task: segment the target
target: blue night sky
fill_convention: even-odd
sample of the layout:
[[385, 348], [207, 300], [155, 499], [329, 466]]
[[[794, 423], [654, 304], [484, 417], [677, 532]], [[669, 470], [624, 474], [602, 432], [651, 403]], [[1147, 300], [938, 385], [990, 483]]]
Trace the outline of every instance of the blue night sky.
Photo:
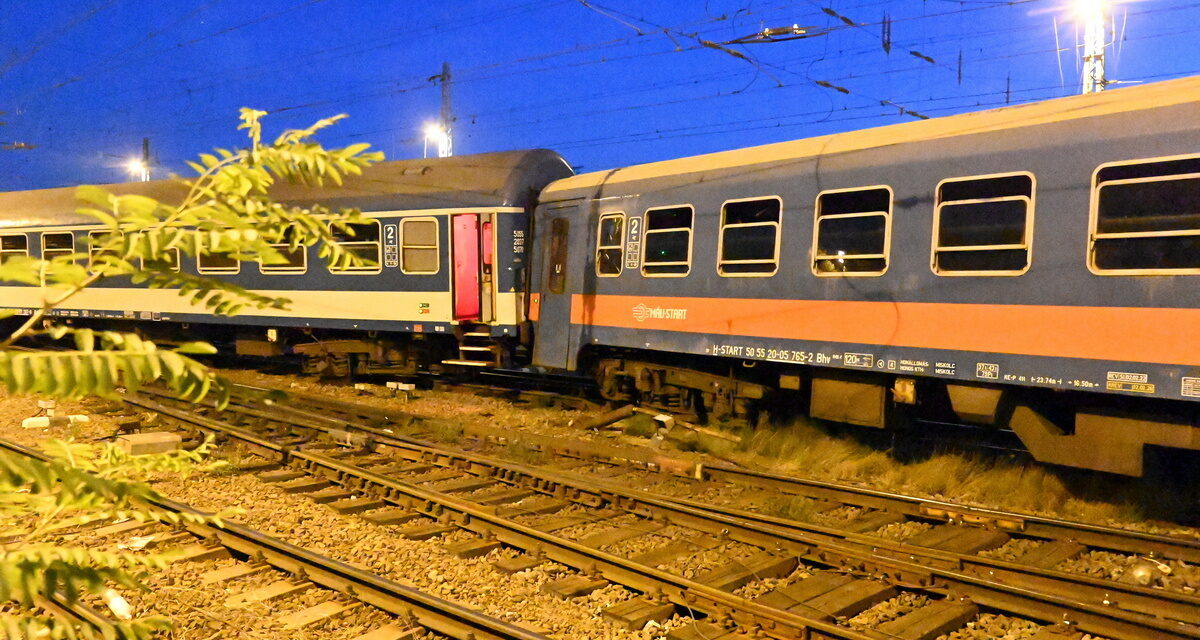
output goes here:
[[[0, 31], [0, 142], [35, 144], [33, 150], [0, 150], [0, 190], [126, 180], [121, 159], [138, 154], [143, 136], [152, 140], [156, 177], [187, 170], [184, 161], [213, 146], [237, 145], [236, 109], [246, 105], [274, 112], [266, 124], [271, 132], [342, 112], [351, 117], [321, 138], [327, 146], [369, 141], [395, 159], [422, 155], [421, 125], [438, 117], [440, 90], [431, 80], [445, 60], [452, 64], [456, 154], [534, 147], [551, 147], [585, 171], [911, 120], [901, 109], [933, 117], [1079, 92], [1079, 35], [1070, 10], [1055, 2], [811, 0], [606, 0], [588, 7], [578, 0], [468, 0], [441, 2], [356, 0], [7, 0]], [[1200, 2], [1151, 0], [1114, 7], [1116, 42], [1109, 50], [1109, 76], [1124, 81], [1153, 81], [1200, 72]], [[767, 27], [808, 26], [823, 36], [780, 42], [730, 46], [752, 62], [697, 43], [731, 41]], [[891, 50], [885, 52], [883, 33], [890, 22]]]

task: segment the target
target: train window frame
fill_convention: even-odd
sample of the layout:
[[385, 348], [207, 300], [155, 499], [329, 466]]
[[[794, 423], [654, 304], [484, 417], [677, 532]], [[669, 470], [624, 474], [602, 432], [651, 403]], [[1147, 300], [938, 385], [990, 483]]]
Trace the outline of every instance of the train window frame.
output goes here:
[[[944, 277], [1018, 277], [1028, 272], [1032, 265], [1034, 233], [1036, 222], [1036, 197], [1038, 184], [1036, 176], [1031, 171], [1013, 171], [1009, 172], [956, 177], [944, 179], [938, 182], [934, 191], [934, 208], [931, 238], [930, 268], [934, 274]], [[1002, 200], [1007, 201], [1026, 201], [1025, 225], [1022, 244], [1016, 245], [970, 245], [960, 248], [949, 248], [939, 247], [941, 214], [943, 207], [952, 204], [963, 204]], [[955, 252], [1001, 250], [1006, 249], [1023, 249], [1026, 253], [1025, 266], [1019, 270], [992, 270], [956, 271], [940, 270], [938, 263], [938, 252]], [[942, 201], [941, 196], [942, 187], [947, 184], [1009, 177], [1026, 175], [1030, 180], [1030, 196], [1008, 196], [993, 198]]]
[[[383, 226], [379, 219], [371, 218], [369, 223], [353, 223], [357, 225], [374, 223], [377, 231], [377, 241], [362, 241], [354, 240], [337, 243], [344, 248], [348, 246], [357, 246], [374, 245], [375, 251], [375, 264], [335, 269], [331, 265], [328, 269], [331, 274], [338, 275], [377, 275], [383, 272]], [[328, 226], [330, 233], [334, 232], [334, 224], [329, 222]]]
[[[308, 273], [308, 247], [301, 243], [297, 248], [302, 258], [302, 263], [300, 266], [288, 265], [266, 265], [260, 260], [258, 264], [260, 274], [273, 276], [280, 275], [302, 275]], [[286, 251], [289, 249], [290, 243], [273, 243], [269, 245], [277, 250]]]
[[[42, 260], [51, 260], [54, 258], [47, 258], [46, 253], [48, 250], [54, 253], [55, 257], [71, 255], [75, 253], [76, 243], [75, 236], [72, 231], [44, 231], [39, 234], [39, 237]], [[50, 236], [67, 236], [70, 240], [70, 249], [58, 248], [47, 249], [47, 238]]]
[[[96, 249], [94, 238], [104, 236], [112, 235], [115, 233], [108, 229], [102, 229], [98, 230], [89, 230], [87, 233], [87, 251], [89, 266], [93, 265], [96, 257], [101, 252]], [[95, 271], [89, 268], [89, 273], [95, 273]], [[114, 232], [118, 234], [121, 232]]]
[[[680, 278], [687, 277], [692, 270], [694, 254], [694, 230], [696, 223], [696, 214], [694, 205], [684, 203], [652, 207], [644, 210], [641, 217], [643, 226], [640, 251], [640, 271], [642, 276], [648, 278]], [[658, 211], [687, 208], [691, 214], [690, 225], [686, 228], [688, 234], [687, 247], [687, 260], [683, 262], [657, 262], [651, 264], [659, 266], [670, 266], [683, 265], [687, 267], [686, 271], [679, 273], [647, 273], [646, 253], [651, 235], [662, 233], [674, 233], [686, 229], [683, 227], [676, 227], [665, 229], [649, 229], [649, 222], [650, 214]]]
[[[176, 247], [171, 247], [165, 251], [174, 257], [169, 262], [171, 267], [171, 271], [176, 273], [181, 272], [181, 263], [182, 255], [180, 249]], [[139, 258], [139, 267], [144, 268], [146, 260]]]
[[[782, 223], [784, 215], [784, 205], [782, 197], [776, 195], [729, 199], [722, 203], [720, 210], [718, 241], [716, 257], [716, 269], [719, 276], [735, 278], [765, 278], [774, 276], [779, 272], [782, 235]], [[775, 241], [773, 257], [770, 261], [764, 260], [722, 260], [726, 229], [735, 228], [759, 227], [757, 226], [774, 226], [775, 230], [774, 237]], [[744, 223], [726, 224], [726, 212], [728, 205], [745, 202], [767, 201], [774, 200], [778, 202], [779, 208], [778, 220], [774, 222], [756, 223]], [[773, 264], [773, 269], [768, 272], [726, 272], [723, 266], [727, 264], [768, 264]]]
[[203, 265], [203, 260], [206, 255], [204, 249], [206, 244], [205, 240], [206, 232], [197, 232], [197, 249], [195, 257], [197, 273], [204, 275], [238, 275], [241, 271], [242, 261], [234, 258], [234, 266], [230, 267], [215, 267]]
[[[29, 234], [24, 232], [18, 233], [6, 233], [0, 234], [0, 265], [12, 257], [22, 256], [29, 257]], [[8, 238], [15, 238], [18, 237], [24, 239], [24, 249], [3, 249], [3, 239]]]
[[[895, 198], [895, 191], [890, 185], [882, 184], [823, 190], [817, 194], [814, 200], [814, 209], [812, 233], [812, 242], [809, 257], [810, 270], [815, 276], [824, 278], [861, 277], [881, 277], [891, 268], [890, 253], [892, 239]], [[820, 236], [821, 208], [822, 198], [826, 195], [877, 190], [883, 189], [888, 192], [888, 207], [886, 212], [873, 211], [844, 214], [833, 214], [823, 217], [827, 219], [833, 217], [842, 218], [876, 216], [881, 215], [885, 218], [883, 254], [857, 254], [846, 256], [830, 256], [854, 259], [883, 259], [883, 269], [875, 271], [833, 272], [822, 272], [817, 269], [817, 262], [822, 258], [818, 254]]]
[[[408, 275], [434, 275], [440, 273], [442, 264], [441, 239], [441, 224], [439, 218], [432, 216], [413, 216], [400, 218], [398, 226], [399, 267], [402, 273]], [[405, 267], [404, 253], [406, 248], [425, 249], [433, 249], [437, 257], [435, 270], [410, 270]], [[435, 232], [433, 245], [411, 245], [406, 242], [407, 236], [404, 226], [413, 222], [433, 222]]]
[[1162, 182], [1200, 177], [1200, 172], [1184, 174], [1170, 174], [1164, 178], [1152, 179], [1143, 178], [1114, 180], [1101, 184], [1098, 179], [1102, 171], [1108, 168], [1141, 165], [1175, 161], [1200, 159], [1200, 154], [1183, 154], [1177, 155], [1132, 159], [1102, 163], [1096, 167], [1091, 176], [1089, 206], [1089, 223], [1085, 259], [1086, 266], [1092, 274], [1099, 276], [1119, 276], [1164, 275], [1169, 276], [1200, 275], [1200, 267], [1190, 268], [1152, 268], [1106, 269], [1099, 267], [1096, 263], [1096, 240], [1104, 240], [1129, 238], [1200, 236], [1200, 227], [1189, 231], [1171, 230], [1152, 232], [1098, 233], [1100, 198], [1104, 185], [1127, 184], [1138, 182]]
[[[597, 222], [596, 247], [594, 253], [594, 269], [597, 277], [606, 278], [613, 278], [618, 277], [624, 272], [624, 254], [628, 228], [628, 215], [623, 211], [607, 212], [600, 215]], [[601, 245], [603, 238], [602, 230], [605, 219], [620, 218], [621, 222], [620, 241], [615, 245]], [[618, 267], [616, 273], [605, 273], [601, 271], [600, 253], [605, 250], [617, 250], [619, 254]]]

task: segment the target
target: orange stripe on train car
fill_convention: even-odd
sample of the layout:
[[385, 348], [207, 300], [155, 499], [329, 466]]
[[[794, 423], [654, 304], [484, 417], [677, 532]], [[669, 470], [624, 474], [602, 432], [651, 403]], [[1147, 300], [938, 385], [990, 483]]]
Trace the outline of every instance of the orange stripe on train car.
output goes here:
[[1200, 366], [1200, 309], [846, 301], [655, 297], [573, 294], [570, 320], [575, 324], [624, 328], [740, 336], [1104, 360]]

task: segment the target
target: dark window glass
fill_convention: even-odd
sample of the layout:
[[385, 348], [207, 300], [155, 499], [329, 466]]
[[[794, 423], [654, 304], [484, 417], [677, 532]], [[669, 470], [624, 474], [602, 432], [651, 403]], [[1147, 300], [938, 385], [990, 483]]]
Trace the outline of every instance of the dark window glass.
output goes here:
[[380, 226], [378, 222], [371, 222], [367, 223], [357, 223], [347, 225], [348, 230], [336, 227], [330, 229], [335, 240], [340, 243], [347, 242], [378, 242], [380, 239]]
[[[759, 226], [726, 228], [723, 233], [722, 254], [721, 259], [723, 263], [730, 261], [755, 260], [761, 262], [757, 266], [758, 270], [767, 271], [773, 271], [775, 263], [776, 239], [778, 230], [778, 226]], [[734, 265], [721, 264], [723, 268]]]
[[50, 260], [74, 253], [74, 241], [73, 234], [69, 233], [46, 233], [42, 235], [43, 250], [42, 257], [45, 260]]
[[561, 294], [565, 292], [567, 275], [567, 258], [569, 221], [565, 218], [554, 218], [551, 223], [550, 243], [548, 248], [547, 273], [548, 288], [552, 293]]
[[820, 216], [827, 216], [869, 212], [876, 212], [885, 213], [891, 211], [891, 195], [889, 190], [880, 188], [830, 193], [824, 193], [819, 196]]
[[819, 274], [858, 273], [884, 272], [888, 263], [886, 255], [888, 227], [891, 208], [891, 191], [884, 188], [868, 188], [859, 190], [819, 194], [817, 204], [817, 221], [813, 270]]
[[28, 241], [25, 234], [17, 235], [0, 236], [0, 264], [9, 259], [21, 256], [28, 256]]
[[1029, 248], [1026, 240], [1032, 212], [1033, 178], [1027, 175], [1013, 175], [948, 181], [939, 186], [936, 216], [934, 262], [937, 273], [964, 273], [987, 275], [1020, 272], [1028, 266]]
[[624, 228], [625, 218], [624, 214], [608, 214], [600, 218], [597, 242], [596, 261], [596, 267], [598, 275], [620, 275], [623, 265], [622, 259], [624, 240]]
[[676, 208], [652, 210], [647, 212], [646, 217], [646, 230], [682, 228], [691, 228], [692, 224], [692, 209], [689, 207], [676, 207]]
[[725, 203], [722, 211], [721, 252], [718, 268], [721, 274], [773, 274], [777, 267], [777, 243], [781, 209], [779, 199], [766, 199]]
[[282, 272], [304, 272], [307, 268], [306, 260], [307, 256], [307, 247], [300, 245], [294, 248], [290, 248], [290, 242], [295, 236], [296, 232], [294, 227], [289, 227], [284, 230], [280, 242], [270, 245], [283, 256], [284, 262], [277, 262], [273, 264], [262, 264], [261, 269], [265, 273]]
[[968, 204], [947, 204], [942, 207], [939, 220], [939, 247], [963, 247], [995, 245], [1023, 244], [1028, 210], [1028, 200], [1005, 200]]
[[645, 213], [646, 231], [644, 238], [644, 256], [642, 271], [644, 275], [686, 275], [690, 269], [691, 237], [693, 217], [693, 210], [689, 207], [677, 207], [666, 209], [650, 210]]
[[1123, 239], [1096, 239], [1093, 249], [1093, 257], [1097, 268], [1104, 270], [1196, 269], [1200, 269], [1200, 235], [1195, 236], [1127, 238]]
[[1101, 184], [1098, 206], [1097, 233], [1153, 232], [1200, 229], [1200, 177], [1182, 179], [1174, 179], [1152, 182], [1113, 184]]
[[624, 216], [606, 216], [601, 218], [599, 245], [608, 247], [621, 246], [623, 239]]
[[1097, 205], [1092, 247], [1092, 259], [1095, 267], [1104, 270], [1200, 270], [1200, 175], [1200, 158], [1168, 161], [1143, 163], [1102, 168], [1097, 175]]
[[343, 249], [359, 258], [362, 263], [343, 268], [330, 270], [334, 272], [354, 272], [365, 271], [374, 272], [380, 269], [382, 251], [380, 225], [376, 220], [368, 223], [359, 223], [347, 225], [348, 229], [331, 227], [331, 233], [334, 238]]
[[229, 254], [202, 254], [197, 256], [198, 270], [202, 273], [236, 273], [240, 268], [239, 260]]

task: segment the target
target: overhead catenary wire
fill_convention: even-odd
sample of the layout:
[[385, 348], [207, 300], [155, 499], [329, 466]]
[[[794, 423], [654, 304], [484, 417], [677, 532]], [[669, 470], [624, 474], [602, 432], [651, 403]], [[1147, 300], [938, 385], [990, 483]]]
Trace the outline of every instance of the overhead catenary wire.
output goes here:
[[[572, 54], [563, 53], [565, 64], [537, 64], [538, 54], [526, 55], [521, 62], [514, 62], [512, 67], [504, 67], [502, 61], [493, 66], [494, 71], [463, 72], [458, 80], [464, 85], [473, 82], [481, 83], [524, 73], [540, 73], [556, 71], [579, 71], [593, 65], [610, 64], [620, 64], [626, 60], [645, 60], [655, 56], [662, 56], [672, 52], [644, 51], [643, 46], [627, 57], [615, 57], [592, 61], [581, 61], [569, 58]], [[277, 103], [280, 115], [301, 114], [308, 110], [329, 107], [338, 109], [368, 100], [383, 100], [419, 89], [393, 85], [389, 87], [366, 88], [360, 87], [350, 87], [342, 94], [329, 94], [314, 100]], [[492, 120], [484, 121], [482, 115], [476, 115], [480, 120], [479, 126], [520, 126], [521, 122], [548, 121], [557, 118], [567, 120], [580, 113], [595, 114], [602, 109], [592, 109], [557, 111], [541, 105], [534, 105], [527, 107], [505, 107], [505, 111], [519, 115], [526, 109], [538, 109], [547, 115], [537, 118], [524, 118], [514, 123], [499, 124]], [[852, 66], [855, 60], [869, 59], [870, 51], [879, 49], [878, 41], [872, 41], [870, 46], [840, 47], [831, 47], [831, 53], [819, 64]], [[695, 100], [738, 99], [734, 96], [747, 96], [751, 94], [766, 94], [768, 90], [763, 87], [755, 87], [749, 91], [708, 92], [703, 96], [695, 96]], [[909, 40], [914, 43], [926, 40], [936, 42], [940, 41], [943, 46], [977, 35], [977, 31], [953, 36], [919, 34], [920, 38]], [[694, 98], [688, 96], [672, 100], [645, 101], [630, 108], [650, 108], [686, 104]], [[965, 60], [999, 60], [1019, 55], [1038, 55], [1035, 50], [1009, 50], [1004, 56], [967, 56]], [[842, 84], [870, 77], [869, 73], [831, 75], [823, 80], [834, 84]], [[875, 76], [885, 73], [902, 74], [920, 74], [919, 65], [900, 69], [885, 69], [881, 64], [871, 67]], [[227, 112], [207, 119], [187, 118], [187, 125], [201, 125], [229, 122], [230, 116]], [[972, 11], [1004, 9], [1012, 3], [978, 3], [980, 5], [967, 8]], [[896, 95], [879, 97], [904, 99], [915, 105], [922, 102], [910, 92], [906, 98], [897, 91]], [[930, 18], [933, 14], [919, 17], [895, 18], [896, 24], [911, 21]], [[646, 88], [630, 87], [627, 96], [653, 92]], [[922, 50], [923, 44], [910, 44], [909, 48]], [[646, 40], [633, 35], [630, 39], [633, 43]], [[354, 132], [345, 135], [369, 135], [369, 132]], [[1179, 10], [1189, 8], [1184, 7], [1166, 7], [1165, 10]], [[173, 127], [178, 125], [180, 119], [176, 118], [169, 123]], [[864, 111], [879, 105], [861, 105]], [[850, 9], [845, 9], [847, 15], [853, 15], [857, 11]], [[956, 15], [958, 11], [947, 11], [944, 15]], [[1013, 93], [1020, 95], [1021, 88], [1016, 86]], [[615, 107], [606, 111], [611, 112], [623, 110]], [[870, 96], [864, 96], [863, 101], [870, 100]], [[688, 47], [687, 51], [700, 50]], [[802, 60], [793, 64], [805, 64]], [[525, 69], [532, 64], [534, 69]], [[659, 106], [656, 102], [668, 103]], [[800, 85], [796, 82], [788, 83], [792, 85]], [[464, 121], [471, 116], [464, 116]], [[813, 56], [803, 56], [809, 59]]]

